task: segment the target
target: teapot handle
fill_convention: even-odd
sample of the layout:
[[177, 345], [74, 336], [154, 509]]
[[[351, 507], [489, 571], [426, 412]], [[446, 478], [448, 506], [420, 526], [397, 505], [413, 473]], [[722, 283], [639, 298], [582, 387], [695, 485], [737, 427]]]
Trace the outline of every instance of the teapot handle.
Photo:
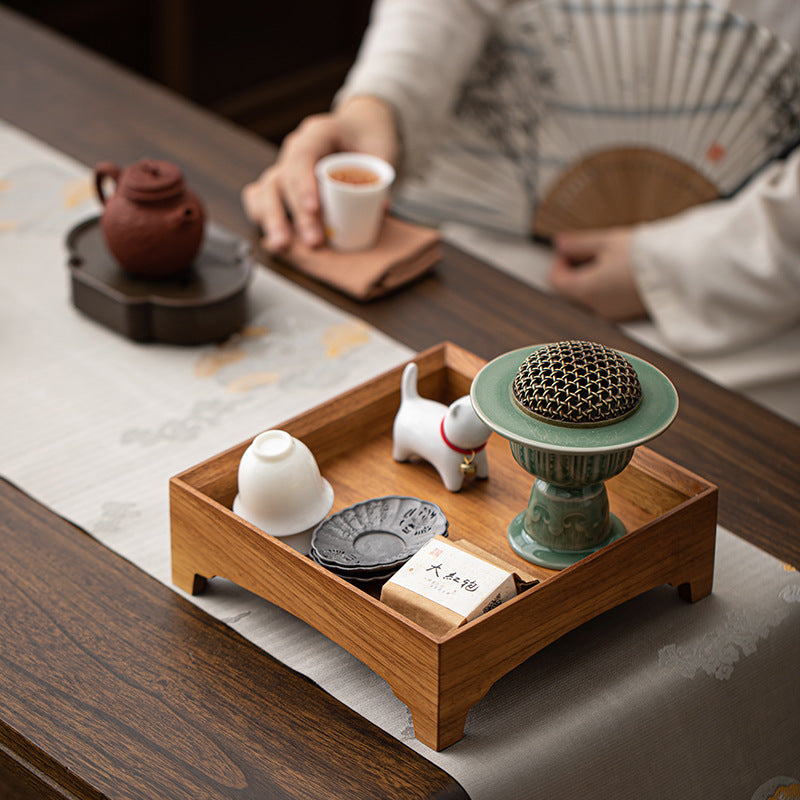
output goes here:
[[111, 178], [116, 184], [121, 173], [120, 167], [111, 162], [101, 162], [95, 168], [95, 185], [97, 196], [104, 207], [109, 199], [104, 195], [103, 183], [106, 178]]

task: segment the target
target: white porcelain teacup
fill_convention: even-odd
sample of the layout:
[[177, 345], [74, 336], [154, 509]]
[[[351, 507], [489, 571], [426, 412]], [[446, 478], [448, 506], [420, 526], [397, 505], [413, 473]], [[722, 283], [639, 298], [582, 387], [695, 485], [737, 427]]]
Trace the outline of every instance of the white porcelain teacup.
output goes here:
[[362, 153], [346, 152], [332, 154], [321, 159], [315, 168], [320, 194], [326, 237], [331, 247], [344, 251], [355, 251], [368, 249], [376, 243], [386, 211], [386, 200], [389, 189], [395, 178], [395, 170], [389, 163], [378, 157]]
[[313, 454], [303, 442], [284, 431], [273, 429], [257, 435], [241, 458], [238, 470], [238, 493], [233, 504], [233, 511], [240, 516], [273, 536], [279, 537], [299, 551], [308, 554], [312, 529], [329, 513], [333, 503], [333, 491], [328, 481], [323, 478]]

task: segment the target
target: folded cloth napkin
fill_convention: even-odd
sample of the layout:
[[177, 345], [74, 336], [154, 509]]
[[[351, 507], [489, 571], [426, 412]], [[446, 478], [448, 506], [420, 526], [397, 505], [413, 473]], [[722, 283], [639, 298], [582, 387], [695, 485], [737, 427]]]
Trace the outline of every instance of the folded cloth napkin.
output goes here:
[[296, 238], [289, 250], [280, 256], [282, 260], [304, 273], [360, 301], [370, 300], [383, 295], [409, 282], [425, 273], [441, 258], [439, 233], [435, 230], [388, 216], [384, 222], [376, 245], [368, 250], [356, 252], [339, 252], [326, 245], [312, 250]]

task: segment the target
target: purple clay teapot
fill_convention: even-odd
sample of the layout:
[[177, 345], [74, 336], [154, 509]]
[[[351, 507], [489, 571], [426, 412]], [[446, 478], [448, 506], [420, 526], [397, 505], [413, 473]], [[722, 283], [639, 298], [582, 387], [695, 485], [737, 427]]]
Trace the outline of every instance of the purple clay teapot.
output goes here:
[[[98, 197], [103, 205], [101, 228], [107, 246], [123, 270], [137, 278], [160, 279], [175, 276], [191, 265], [201, 245], [204, 226], [204, 210], [199, 197], [186, 186], [183, 175], [178, 167], [168, 162], [145, 158], [122, 170], [111, 162], [99, 163], [95, 169], [95, 184]], [[117, 183], [114, 193], [106, 197], [105, 184], [108, 178]]]

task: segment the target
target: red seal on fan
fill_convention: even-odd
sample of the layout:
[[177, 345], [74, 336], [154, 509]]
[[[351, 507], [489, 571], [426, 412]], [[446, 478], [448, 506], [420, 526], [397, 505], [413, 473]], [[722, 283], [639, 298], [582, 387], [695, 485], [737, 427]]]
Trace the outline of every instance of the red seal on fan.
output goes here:
[[726, 154], [726, 150], [724, 146], [717, 141], [716, 141], [711, 144], [706, 152], [706, 158], [713, 163], [720, 161]]

